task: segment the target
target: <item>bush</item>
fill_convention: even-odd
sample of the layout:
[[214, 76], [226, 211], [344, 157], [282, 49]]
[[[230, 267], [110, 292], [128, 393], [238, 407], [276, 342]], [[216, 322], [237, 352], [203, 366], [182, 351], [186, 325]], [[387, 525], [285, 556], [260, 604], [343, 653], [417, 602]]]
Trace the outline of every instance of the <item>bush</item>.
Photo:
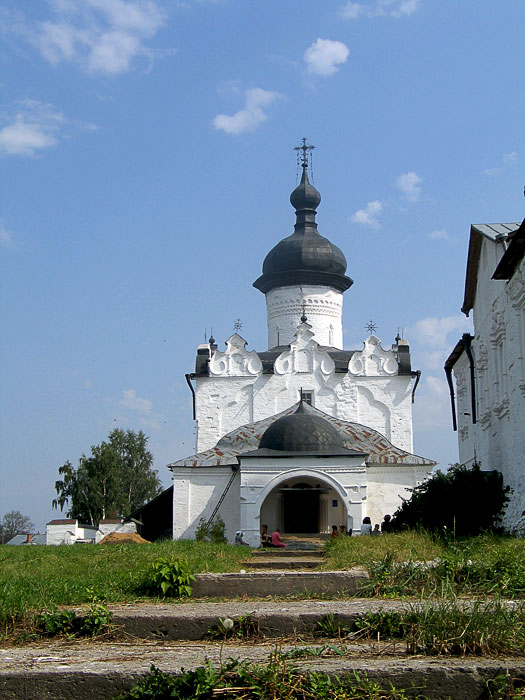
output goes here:
[[165, 597], [189, 597], [192, 591], [191, 582], [195, 580], [195, 576], [190, 572], [187, 562], [183, 559], [168, 560], [164, 558], [160, 558], [151, 563], [146, 575], [144, 582], [143, 587], [149, 594], [158, 595]]
[[200, 519], [199, 524], [196, 531], [195, 538], [197, 541], [210, 542], [217, 544], [221, 544], [227, 542], [225, 534], [225, 524], [222, 518], [218, 517], [210, 524], [203, 518]]
[[504, 485], [501, 473], [496, 471], [482, 471], [479, 465], [475, 464], [470, 468], [456, 464], [446, 473], [439, 471], [426, 481], [412, 490], [412, 494], [393, 515], [392, 524], [394, 530], [409, 528], [423, 528], [432, 532], [449, 533], [454, 536], [475, 535], [483, 531], [498, 531], [503, 511], [509, 499], [508, 495], [510, 488]]

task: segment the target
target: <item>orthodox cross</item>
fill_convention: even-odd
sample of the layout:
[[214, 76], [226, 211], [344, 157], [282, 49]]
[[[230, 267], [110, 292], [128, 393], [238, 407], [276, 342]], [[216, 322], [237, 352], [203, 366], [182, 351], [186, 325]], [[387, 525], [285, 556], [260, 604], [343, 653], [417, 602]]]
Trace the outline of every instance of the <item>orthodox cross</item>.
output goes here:
[[237, 318], [234, 323], [233, 330], [237, 333], [242, 329], [243, 325], [243, 324], [239, 318]]
[[[315, 145], [308, 144], [306, 139], [303, 136], [302, 143], [294, 148], [297, 153], [297, 165], [306, 168], [310, 165], [310, 173], [313, 181], [312, 154], [312, 150], [315, 149]], [[299, 154], [302, 150], [302, 155]]]
[[373, 321], [372, 318], [367, 324], [365, 327], [370, 333], [375, 333], [377, 326]]

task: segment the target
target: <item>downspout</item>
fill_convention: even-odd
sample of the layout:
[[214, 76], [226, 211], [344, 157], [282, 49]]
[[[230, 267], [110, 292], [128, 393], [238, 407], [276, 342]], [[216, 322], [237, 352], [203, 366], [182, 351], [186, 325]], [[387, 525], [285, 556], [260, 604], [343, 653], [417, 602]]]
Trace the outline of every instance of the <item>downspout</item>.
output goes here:
[[189, 387], [192, 394], [192, 402], [193, 420], [196, 420], [196, 396], [194, 388], [191, 382], [191, 381], [195, 376], [196, 375], [190, 373], [186, 373], [185, 375], [186, 381]]
[[471, 345], [473, 338], [470, 334], [466, 333], [462, 335], [462, 344], [469, 360], [470, 366], [471, 392], [471, 401], [472, 419], [473, 425], [477, 423], [476, 408], [475, 377], [474, 359], [472, 354]]
[[452, 366], [445, 365], [445, 371], [447, 382], [449, 386], [451, 402], [452, 414], [453, 430], [457, 432], [457, 423], [455, 401], [455, 396], [453, 383], [452, 376]]
[[421, 370], [418, 370], [414, 372], [413, 376], [415, 376], [416, 380], [412, 391], [411, 400], [412, 404], [414, 404], [415, 400], [415, 393], [421, 377]]

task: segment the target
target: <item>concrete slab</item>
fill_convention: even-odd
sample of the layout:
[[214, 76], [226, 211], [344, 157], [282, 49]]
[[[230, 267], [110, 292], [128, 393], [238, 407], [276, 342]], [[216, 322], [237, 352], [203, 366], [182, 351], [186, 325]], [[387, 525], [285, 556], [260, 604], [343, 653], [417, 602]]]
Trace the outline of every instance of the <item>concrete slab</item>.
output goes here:
[[269, 572], [261, 571], [238, 573], [214, 574], [198, 574], [192, 586], [193, 590], [192, 597], [263, 597], [268, 595], [317, 594], [328, 594], [345, 593], [353, 596], [358, 592], [359, 588], [368, 582], [369, 578], [368, 574], [363, 568], [356, 568], [346, 571], [319, 572], [273, 571]]
[[[89, 643], [51, 643], [11, 649], [0, 649], [0, 697], [4, 700], [110, 700], [130, 687], [154, 665], [166, 672], [176, 673], [203, 665], [208, 660], [216, 666], [230, 657], [266, 664], [272, 649], [267, 645], [157, 644], [121, 644], [96, 642]], [[491, 659], [467, 658], [461, 659], [410, 657], [389, 653], [386, 647], [382, 650], [350, 648], [344, 656], [321, 657], [315, 656], [288, 663], [300, 670], [315, 670], [339, 676], [355, 672], [364, 675], [386, 687], [391, 683], [401, 688], [415, 688], [432, 700], [478, 700], [484, 690], [486, 681], [502, 673], [525, 681], [525, 666], [522, 659], [509, 658]], [[284, 644], [279, 650], [286, 652], [298, 647]]]

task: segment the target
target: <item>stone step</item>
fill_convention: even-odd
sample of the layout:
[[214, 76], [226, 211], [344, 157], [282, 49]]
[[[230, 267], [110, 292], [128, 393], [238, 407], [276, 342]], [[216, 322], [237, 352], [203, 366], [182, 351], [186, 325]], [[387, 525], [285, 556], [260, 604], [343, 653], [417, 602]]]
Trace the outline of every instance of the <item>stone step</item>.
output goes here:
[[214, 574], [197, 574], [192, 586], [192, 596], [196, 598], [213, 597], [211, 598], [262, 597], [273, 595], [288, 596], [296, 594], [318, 595], [344, 593], [350, 596], [357, 594], [358, 590], [369, 581], [369, 576], [363, 568], [357, 567], [351, 570], [330, 572], [281, 570], [273, 571], [247, 571], [236, 573]]
[[252, 550], [252, 558], [264, 557], [281, 558], [298, 558], [302, 557], [322, 559], [325, 555], [324, 549], [295, 549], [265, 548], [257, 549]]
[[178, 641], [196, 641], [205, 639], [210, 630], [220, 628], [221, 619], [231, 618], [237, 626], [242, 619], [264, 639], [278, 639], [299, 635], [311, 635], [319, 631], [319, 621], [331, 615], [334, 625], [351, 626], [355, 620], [370, 612], [382, 610], [402, 611], [411, 609], [411, 603], [405, 601], [366, 599], [356, 599], [349, 600], [263, 601], [194, 602], [133, 605], [128, 606], [116, 605], [110, 606], [116, 631], [127, 638]]
[[[132, 641], [125, 643], [106, 643], [97, 641], [76, 643], [49, 642], [16, 648], [0, 649], [0, 697], [4, 700], [110, 700], [129, 689], [154, 666], [168, 673], [178, 673], [194, 669], [209, 662], [218, 667], [228, 658], [268, 664], [271, 651], [267, 644], [199, 644], [139, 643]], [[357, 673], [361, 678], [365, 676], [387, 689], [392, 683], [398, 688], [416, 688], [431, 700], [478, 700], [486, 690], [486, 681], [499, 676], [525, 680], [525, 667], [521, 658], [451, 658], [411, 657], [397, 651], [390, 654], [386, 648], [349, 650], [342, 655], [312, 656], [288, 661], [287, 668], [292, 666], [300, 672], [316, 671], [335, 676]], [[298, 649], [301, 644], [279, 644], [278, 652], [285, 653]], [[310, 645], [311, 653], [317, 645]]]
[[287, 569], [304, 570], [317, 568], [320, 564], [322, 560], [318, 559], [292, 557], [270, 558], [260, 558], [249, 560], [243, 563], [247, 569], [282, 570]]

